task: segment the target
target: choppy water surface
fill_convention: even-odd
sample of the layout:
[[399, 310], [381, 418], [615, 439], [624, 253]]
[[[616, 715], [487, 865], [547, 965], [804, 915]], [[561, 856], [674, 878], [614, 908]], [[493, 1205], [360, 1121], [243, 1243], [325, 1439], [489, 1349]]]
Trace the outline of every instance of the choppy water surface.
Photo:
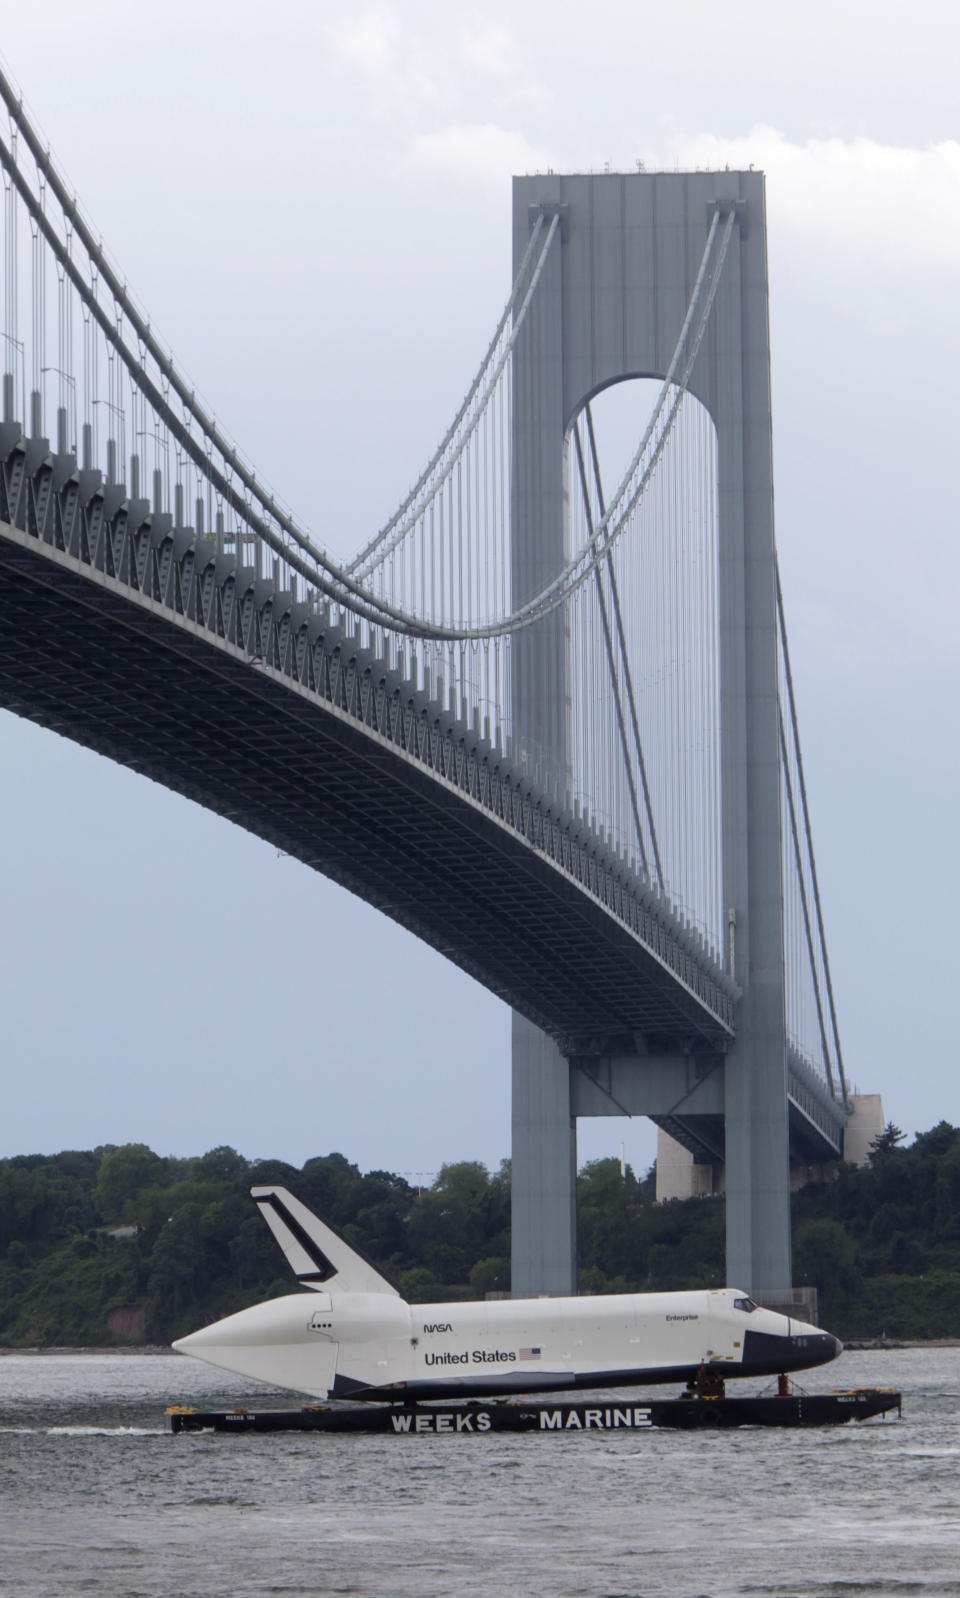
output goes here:
[[[0, 1592], [7, 1598], [232, 1598], [236, 1595], [358, 1595], [387, 1598], [514, 1594], [540, 1598], [721, 1598], [831, 1598], [835, 1595], [960, 1595], [960, 1349], [845, 1354], [839, 1363], [809, 1376], [811, 1390], [857, 1384], [895, 1385], [905, 1390], [905, 1419], [807, 1432], [756, 1429], [698, 1435], [659, 1431], [520, 1436], [171, 1436], [163, 1409], [169, 1402], [265, 1407], [265, 1393], [180, 1356], [9, 1356], [0, 1357]], [[290, 1395], [277, 1395], [267, 1407], [296, 1404]]]

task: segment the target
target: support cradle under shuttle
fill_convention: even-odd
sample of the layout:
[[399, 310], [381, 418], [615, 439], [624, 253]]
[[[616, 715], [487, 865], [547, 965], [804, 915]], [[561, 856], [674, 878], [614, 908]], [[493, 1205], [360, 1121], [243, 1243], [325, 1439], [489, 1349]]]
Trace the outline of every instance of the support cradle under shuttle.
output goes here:
[[372, 1266], [285, 1188], [253, 1187], [252, 1194], [301, 1285], [312, 1290], [279, 1297], [241, 1311], [174, 1342], [174, 1348], [232, 1372], [313, 1397], [403, 1403], [425, 1399], [480, 1399], [517, 1394], [693, 1381], [706, 1372], [723, 1378], [774, 1375], [823, 1364], [841, 1353], [841, 1343], [829, 1333], [761, 1307], [736, 1289], [410, 1305]]

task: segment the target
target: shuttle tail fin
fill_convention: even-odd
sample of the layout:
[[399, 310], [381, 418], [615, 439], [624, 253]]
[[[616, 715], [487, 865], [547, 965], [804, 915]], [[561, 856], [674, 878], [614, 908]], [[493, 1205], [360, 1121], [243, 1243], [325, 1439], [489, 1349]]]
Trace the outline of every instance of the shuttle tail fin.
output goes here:
[[308, 1207], [282, 1187], [265, 1186], [251, 1188], [251, 1194], [299, 1282], [315, 1290], [335, 1292], [349, 1291], [398, 1295], [396, 1289], [330, 1227], [319, 1219]]

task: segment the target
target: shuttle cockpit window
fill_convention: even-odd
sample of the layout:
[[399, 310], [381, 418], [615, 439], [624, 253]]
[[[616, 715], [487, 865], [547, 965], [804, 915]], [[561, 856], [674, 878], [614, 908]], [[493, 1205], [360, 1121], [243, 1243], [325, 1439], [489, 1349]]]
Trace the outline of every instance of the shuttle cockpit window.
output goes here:
[[756, 1303], [748, 1297], [739, 1297], [734, 1300], [734, 1307], [748, 1314], [754, 1311], [757, 1307]]

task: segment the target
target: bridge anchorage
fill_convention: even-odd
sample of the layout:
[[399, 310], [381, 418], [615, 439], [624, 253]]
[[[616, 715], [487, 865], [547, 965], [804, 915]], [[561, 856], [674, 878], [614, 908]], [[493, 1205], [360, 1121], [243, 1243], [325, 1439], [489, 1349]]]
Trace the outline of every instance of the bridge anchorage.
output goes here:
[[[662, 1171], [685, 1159], [684, 1191], [707, 1169], [726, 1168], [728, 1281], [774, 1303], [790, 1302], [789, 1168], [838, 1157], [879, 1130], [846, 1087], [825, 946], [774, 545], [764, 195], [760, 173], [521, 177], [514, 182], [514, 286], [476, 375], [438, 449], [394, 516], [349, 559], [335, 559], [278, 501], [207, 413], [134, 302], [10, 86], [0, 77], [10, 128], [0, 142], [4, 187], [2, 410], [0, 435], [0, 703], [193, 798], [352, 889], [468, 971], [513, 1007], [513, 1291], [574, 1291], [576, 1122], [579, 1115], [650, 1114], [662, 1128]], [[631, 378], [657, 379], [656, 398], [620, 482], [603, 483], [594, 414], [602, 390]]]

